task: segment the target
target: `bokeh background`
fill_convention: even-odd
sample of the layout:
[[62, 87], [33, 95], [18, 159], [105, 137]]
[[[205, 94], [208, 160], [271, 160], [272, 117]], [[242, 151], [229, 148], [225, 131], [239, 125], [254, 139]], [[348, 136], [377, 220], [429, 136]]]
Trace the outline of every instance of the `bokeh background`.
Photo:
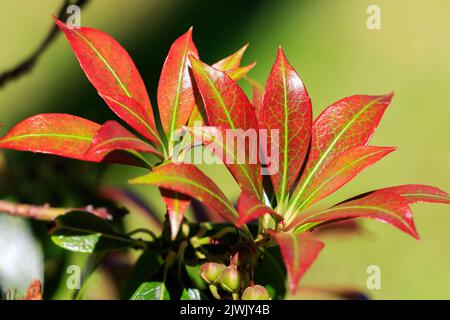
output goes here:
[[[251, 43], [243, 62], [258, 61], [250, 75], [264, 84], [275, 58], [277, 46], [282, 45], [289, 59], [304, 80], [312, 99], [315, 116], [335, 100], [357, 93], [382, 94], [394, 91], [395, 96], [372, 141], [373, 145], [398, 146], [397, 151], [362, 174], [332, 197], [325, 201], [324, 205], [376, 188], [405, 183], [426, 183], [450, 190], [450, 89], [450, 43], [447, 38], [450, 31], [450, 2], [443, 0], [420, 1], [416, 0], [265, 1], [153, 0], [92, 0], [82, 11], [82, 25], [100, 28], [113, 36], [129, 51], [142, 75], [154, 105], [160, 69], [171, 42], [194, 25], [194, 40], [204, 61], [212, 63], [236, 50], [246, 43]], [[442, 205], [419, 204], [414, 207], [416, 222], [422, 240], [418, 242], [386, 225], [371, 221], [363, 222], [364, 230], [360, 235], [326, 238], [327, 247], [301, 283], [307, 286], [335, 288], [342, 287], [360, 289], [374, 299], [450, 299], [450, 209]], [[4, 134], [13, 124], [36, 113], [51, 112], [72, 113], [101, 123], [114, 116], [85, 78], [66, 40], [60, 35], [42, 56], [32, 72], [0, 89], [0, 133]], [[62, 206], [80, 206], [99, 201], [92, 196], [96, 188], [103, 186], [126, 186], [127, 179], [143, 173], [140, 169], [82, 163], [54, 157], [7, 151], [0, 153], [0, 198], [35, 204], [49, 203]], [[46, 277], [46, 298], [70, 299], [71, 293], [64, 284], [65, 265], [85, 262], [86, 256], [63, 253], [45, 239], [45, 229], [42, 225], [0, 214], [0, 287], [23, 290], [33, 277]], [[50, 14], [59, 10], [62, 0], [0, 0], [0, 72], [10, 68], [29, 55], [40, 43], [52, 24]], [[108, 276], [99, 271], [89, 280], [87, 298], [115, 298], [119, 295], [109, 285]], [[208, 172], [211, 176], [220, 178], [221, 186], [232, 199], [236, 199], [239, 190], [226, 171], [211, 167]], [[371, 3], [381, 7], [381, 30], [368, 30], [366, 9]], [[156, 190], [149, 188], [136, 188], [155, 212], [163, 214], [163, 207]], [[381, 269], [381, 290], [367, 290], [368, 265], [378, 265]], [[132, 213], [125, 218], [126, 229], [148, 223]], [[247, 84], [242, 81], [245, 91], [250, 92]]]

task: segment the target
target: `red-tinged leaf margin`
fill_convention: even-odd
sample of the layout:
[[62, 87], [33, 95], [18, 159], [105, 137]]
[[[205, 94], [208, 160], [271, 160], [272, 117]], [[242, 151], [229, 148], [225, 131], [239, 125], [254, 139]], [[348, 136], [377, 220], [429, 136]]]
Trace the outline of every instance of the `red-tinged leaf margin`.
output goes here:
[[73, 115], [53, 113], [36, 115], [26, 119], [16, 125], [4, 136], [0, 138], [0, 148], [51, 154], [87, 161], [97, 161], [85, 155], [101, 125], [93, 122]]
[[[109, 35], [99, 30], [85, 27], [77, 28], [71, 28], [59, 20], [55, 17], [53, 17], [59, 28], [63, 31], [71, 46], [86, 76], [102, 97], [107, 96], [111, 97], [124, 96], [135, 100], [143, 109], [146, 115], [145, 121], [148, 126], [152, 128], [152, 134], [146, 137], [155, 142], [159, 141], [154, 121], [154, 117], [152, 107], [143, 81], [133, 61], [125, 49], [114, 39]], [[123, 119], [132, 125], [133, 120]], [[109, 106], [111, 101], [106, 101]], [[131, 110], [138, 113], [141, 111]]]
[[368, 218], [389, 224], [393, 226], [418, 240], [420, 239], [415, 226], [412, 212], [408, 205], [408, 201], [394, 192], [384, 191], [377, 191], [357, 197], [353, 200], [346, 201], [330, 208], [322, 211], [298, 215], [291, 224], [287, 226], [287, 230], [293, 229], [298, 230], [308, 230], [303, 227], [310, 225], [315, 226], [321, 223], [329, 223], [335, 221], [340, 221], [345, 219], [362, 218]]
[[289, 278], [289, 288], [292, 294], [296, 292], [299, 282], [305, 273], [317, 258], [324, 245], [321, 241], [315, 239], [303, 233], [297, 234], [290, 232], [277, 232], [273, 230], [266, 231], [273, 237], [279, 246], [281, 251], [284, 263], [286, 267]]
[[240, 66], [241, 60], [249, 44], [248, 43], [242, 47], [237, 51], [230, 55], [213, 64], [212, 67], [222, 71], [225, 71], [239, 68]]
[[176, 192], [166, 189], [162, 188], [160, 189], [163, 200], [166, 205], [168, 214], [171, 231], [171, 239], [175, 240], [177, 236], [184, 218], [184, 215], [189, 206], [191, 198], [181, 193]]
[[342, 153], [350, 148], [357, 146], [366, 145], [372, 136], [392, 98], [393, 93], [387, 95], [381, 96], [355, 95], [342, 99], [325, 109], [313, 123], [312, 128], [311, 148], [309, 154], [304, 173], [291, 198], [289, 209], [290, 214], [294, 213], [294, 208], [298, 208], [300, 198], [307, 188], [327, 165]]
[[282, 221], [283, 217], [276, 212], [271, 208], [262, 203], [254, 194], [246, 191], [243, 191], [239, 197], [237, 204], [237, 209], [239, 213], [239, 217], [237, 223], [237, 227], [241, 228], [240, 227], [249, 222], [253, 220], [261, 217], [266, 214], [270, 215], [278, 222]]
[[419, 184], [409, 184], [405, 185], [402, 185], [384, 188], [374, 192], [392, 192], [397, 194], [405, 199], [408, 203], [412, 204], [418, 202], [428, 202], [437, 203], [450, 204], [450, 197], [448, 193], [438, 188], [432, 186]]
[[252, 89], [252, 102], [251, 102], [255, 111], [255, 113], [258, 119], [259, 119], [260, 112], [264, 91], [264, 87], [262, 84], [255, 80], [246, 76], [245, 78], [248, 82], [250, 85]]
[[111, 120], [104, 123], [101, 128], [97, 132], [93, 140], [91, 145], [84, 155], [87, 157], [100, 162], [110, 153], [117, 150], [126, 150], [141, 158], [136, 152], [143, 152], [155, 154], [161, 158], [162, 157], [161, 153], [152, 146], [141, 140], [131, 133], [116, 121]]
[[362, 171], [383, 158], [397, 149], [393, 147], [359, 146], [347, 150], [331, 162], [329, 164], [314, 181], [308, 190], [300, 200], [299, 208], [304, 209], [338, 190], [358, 175]]
[[158, 105], [163, 129], [167, 133], [169, 144], [172, 140], [174, 131], [178, 128], [186, 124], [191, 114], [195, 104], [195, 99], [192, 82], [189, 71], [189, 62], [188, 55], [191, 54], [198, 57], [198, 51], [192, 39], [192, 31], [192, 26], [188, 31], [177, 39], [172, 45], [163, 66], [159, 82], [157, 94]]
[[222, 216], [226, 220], [236, 225], [238, 214], [236, 210], [216, 184], [194, 165], [183, 163], [178, 164], [170, 163], [158, 166], [150, 173], [146, 175], [133, 179], [128, 183], [135, 184], [142, 184], [155, 185], [161, 188], [167, 189], [187, 195], [198, 200]]
[[278, 165], [274, 165], [280, 170], [270, 176], [276, 193], [278, 202], [282, 203], [288, 194], [299, 173], [306, 156], [310, 143], [312, 119], [312, 110], [311, 101], [307, 91], [301, 79], [295, 70], [289, 63], [281, 47], [278, 50], [278, 54], [266, 84], [259, 116], [259, 128], [269, 130], [279, 129], [279, 141], [272, 141], [270, 133], [268, 136], [268, 143], [263, 145], [263, 154], [267, 155], [273, 142], [279, 147]]

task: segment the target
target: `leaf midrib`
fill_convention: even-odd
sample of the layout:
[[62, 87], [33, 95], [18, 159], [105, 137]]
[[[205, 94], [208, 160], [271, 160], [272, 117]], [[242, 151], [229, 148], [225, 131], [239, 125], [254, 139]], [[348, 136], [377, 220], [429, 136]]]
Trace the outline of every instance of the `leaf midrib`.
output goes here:
[[222, 98], [220, 92], [215, 85], [203, 68], [203, 67], [200, 66], [200, 70], [205, 77], [213, 91], [215, 96], [223, 110], [227, 118], [227, 120], [231, 128], [231, 129], [236, 130], [235, 125], [228, 110], [227, 109], [225, 103]]
[[92, 137], [86, 136], [80, 136], [65, 134], [44, 133], [36, 133], [32, 134], [28, 134], [18, 135], [2, 140], [0, 140], [0, 142], [5, 142], [17, 140], [26, 138], [37, 137], [53, 137], [71, 139], [82, 140], [90, 142], [92, 142]]
[[[219, 141], [216, 140], [212, 143], [216, 143], [219, 144], [226, 153], [227, 154], [232, 156], [235, 161], [235, 163], [234, 164], [238, 166], [244, 174], [247, 180], [249, 181], [252, 188], [255, 193], [258, 197], [259, 199], [260, 195], [260, 192], [254, 182], [247, 170], [246, 166], [238, 162], [236, 158], [236, 155], [227, 148], [224, 144]], [[205, 130], [201, 133], [205, 135], [211, 139], [212, 141], [213, 136], [209, 135]]]
[[183, 74], [183, 73], [186, 63], [189, 44], [189, 37], [185, 37], [187, 38], [183, 52], [183, 55], [178, 74], [178, 79], [177, 86], [174, 103], [173, 107], [173, 111], [171, 119], [171, 121], [169, 129], [169, 143], [172, 143], [173, 135], [173, 133], [175, 129], [177, 116], [178, 114], [178, 110], [180, 97]]
[[352, 117], [351, 119], [343, 128], [339, 133], [332, 141], [332, 142], [321, 156], [318, 161], [314, 166], [312, 170], [309, 172], [307, 177], [293, 199], [291, 207], [296, 206], [296, 202], [298, 201], [300, 197], [303, 193], [307, 185], [310, 181], [322, 163], [331, 151], [334, 146], [339, 141], [341, 137], [351, 126], [360, 116], [362, 114], [370, 107], [377, 102], [383, 98], [379, 97], [369, 103]]
[[103, 63], [110, 72], [117, 82], [123, 91], [128, 97], [132, 97], [130, 93], [125, 85], [114, 70], [110, 65], [108, 62], [91, 42], [84, 36], [79, 32], [74, 29], [74, 33], [78, 35], [94, 52]]
[[370, 157], [379, 153], [385, 152], [387, 150], [379, 150], [371, 153], [359, 158], [354, 161], [350, 163], [349, 163], [336, 172], [335, 174], [331, 176], [318, 186], [299, 206], [299, 210], [305, 207], [308, 203], [314, 196], [318, 192], [329, 182], [332, 180], [344, 171], [354, 166], [365, 159]]
[[[209, 189], [191, 180], [173, 176], [167, 176], [156, 173], [154, 173], [147, 176], [147, 179], [150, 175], [150, 180], [152, 180], [157, 184], [158, 184], [158, 180], [169, 180], [181, 182], [194, 186], [200, 189], [205, 192], [209, 195], [216, 199], [221, 203], [236, 217], [238, 216], [236, 210], [220, 197], [213, 192]], [[136, 180], [132, 180], [131, 182], [138, 183], [147, 183], [149, 182], [144, 180], [142, 181]]]
[[410, 229], [410, 227], [407, 223], [403, 221], [402, 217], [399, 218], [399, 215], [392, 211], [380, 207], [374, 206], [357, 205], [353, 205], [351, 206], [347, 206], [331, 208], [311, 215], [305, 218], [303, 221], [299, 222], [299, 227], [302, 222], [304, 225], [304, 222], [314, 218], [323, 214], [324, 214], [335, 211], [339, 211], [355, 209], [359, 209], [364, 210], [362, 209], [374, 210], [382, 212], [392, 216], [398, 219], [405, 226], [409, 229]]

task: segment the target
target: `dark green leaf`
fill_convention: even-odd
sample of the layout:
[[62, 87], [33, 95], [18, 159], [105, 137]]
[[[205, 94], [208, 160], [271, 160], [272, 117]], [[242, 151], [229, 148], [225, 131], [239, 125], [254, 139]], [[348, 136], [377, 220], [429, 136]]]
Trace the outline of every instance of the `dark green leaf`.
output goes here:
[[107, 251], [115, 250], [130, 247], [135, 247], [139, 245], [139, 241], [133, 239], [127, 236], [118, 233], [114, 231], [108, 222], [90, 213], [81, 211], [73, 211], [59, 217], [55, 220], [56, 225], [50, 230], [51, 240], [57, 245], [67, 250], [71, 251], [87, 253]]

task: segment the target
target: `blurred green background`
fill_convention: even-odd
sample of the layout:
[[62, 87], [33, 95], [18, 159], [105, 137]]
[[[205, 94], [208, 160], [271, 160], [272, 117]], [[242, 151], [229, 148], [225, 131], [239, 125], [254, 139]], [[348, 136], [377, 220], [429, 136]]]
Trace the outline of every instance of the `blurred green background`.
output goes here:
[[[101, 29], [115, 37], [131, 54], [146, 83], [152, 102], [156, 106], [156, 89], [161, 67], [171, 42], [193, 25], [195, 41], [203, 61], [212, 63], [250, 42], [244, 62], [258, 61], [250, 75], [264, 84], [275, 58], [277, 45], [282, 44], [288, 58], [304, 80], [312, 99], [315, 116], [335, 100], [357, 93], [382, 94], [394, 91], [396, 95], [372, 141], [373, 145], [398, 146], [399, 150], [371, 168], [327, 200], [324, 205], [379, 187], [408, 183], [424, 183], [450, 190], [450, 125], [450, 43], [447, 38], [450, 30], [450, 2], [443, 0], [422, 1], [416, 0], [267, 1], [149, 0], [92, 0], [82, 11], [82, 25]], [[417, 227], [423, 240], [417, 242], [389, 226], [372, 221], [364, 222], [365, 232], [358, 236], [326, 238], [327, 247], [301, 283], [306, 286], [359, 288], [375, 299], [450, 299], [450, 209], [442, 205], [420, 204], [414, 206]], [[114, 116], [85, 78], [66, 40], [60, 35], [40, 59], [32, 72], [0, 89], [0, 112], [1, 134], [17, 122], [36, 113], [51, 112], [73, 113], [101, 123]], [[28, 203], [83, 206], [91, 200], [92, 186], [103, 185], [124, 186], [127, 179], [142, 173], [140, 169], [79, 163], [75, 161], [17, 152], [4, 152], [0, 160], [0, 197]], [[52, 23], [50, 14], [58, 10], [62, 2], [58, 0], [34, 1], [0, 0], [1, 29], [0, 72], [15, 65], [30, 54], [42, 40]], [[0, 285], [11, 284], [21, 288], [32, 277], [42, 277], [43, 267], [34, 267], [30, 260], [42, 261], [40, 249], [48, 256], [64, 255], [49, 244], [36, 249], [31, 239], [24, 250], [28, 253], [26, 261], [5, 256], [4, 245], [18, 245], [24, 238], [10, 237], [0, 229]], [[232, 199], [236, 199], [239, 191], [226, 171], [209, 168], [212, 177], [220, 177], [221, 186]], [[92, 281], [94, 289], [87, 298], [114, 298], [115, 294], [105, 285], [101, 274], [97, 274]], [[366, 286], [368, 265], [380, 265], [382, 278], [380, 290], [368, 290]], [[381, 30], [368, 30], [366, 9], [371, 3], [381, 7]], [[153, 210], [162, 214], [163, 208], [156, 191], [150, 188], [139, 188]], [[33, 267], [35, 272], [21, 272], [22, 278], [3, 272], [17, 265]], [[48, 284], [55, 287], [51, 297], [68, 298], [71, 294], [60, 284]], [[131, 215], [126, 218], [127, 228], [145, 223]], [[0, 225], [22, 225], [22, 220], [2, 218]], [[46, 260], [45, 271], [54, 273], [61, 268]], [[79, 261], [84, 257], [70, 255], [62, 262]], [[42, 227], [30, 224], [36, 236], [43, 233]]]

